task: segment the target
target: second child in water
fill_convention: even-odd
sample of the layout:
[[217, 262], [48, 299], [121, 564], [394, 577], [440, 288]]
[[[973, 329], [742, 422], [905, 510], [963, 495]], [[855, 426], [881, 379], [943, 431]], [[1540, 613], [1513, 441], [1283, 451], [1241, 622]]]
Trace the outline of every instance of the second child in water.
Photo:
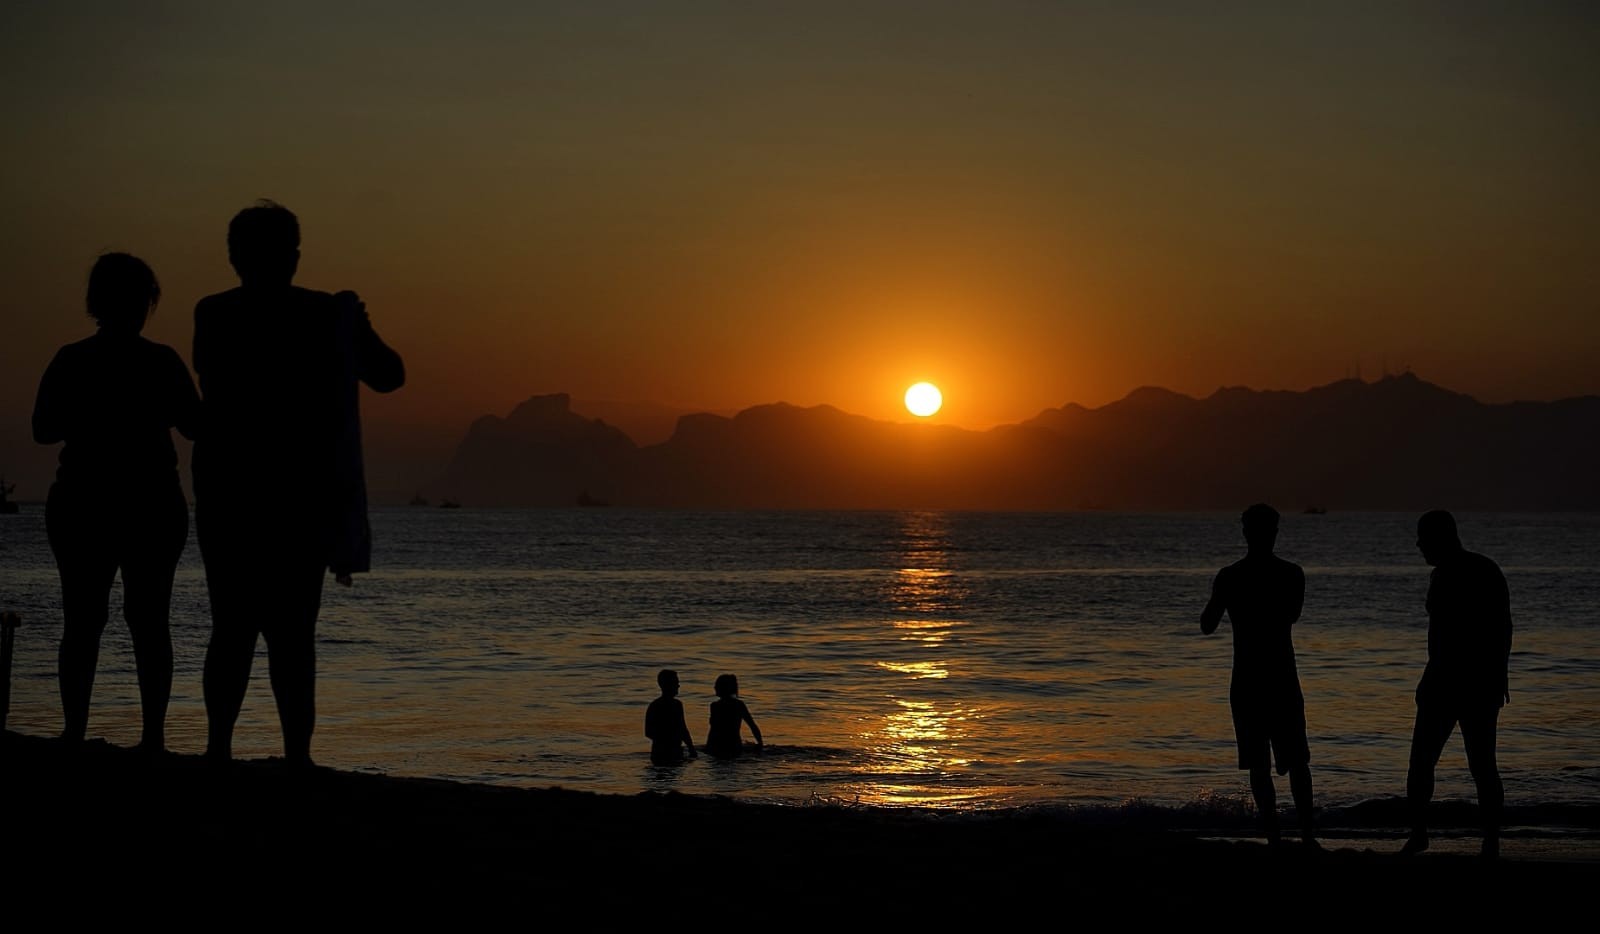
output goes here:
[[735, 675], [723, 674], [715, 681], [715, 691], [719, 699], [710, 705], [710, 728], [704, 748], [707, 753], [718, 758], [736, 757], [742, 753], [741, 722], [749, 724], [758, 749], [762, 748], [763, 744], [761, 731], [746, 706], [738, 697], [738, 681]]

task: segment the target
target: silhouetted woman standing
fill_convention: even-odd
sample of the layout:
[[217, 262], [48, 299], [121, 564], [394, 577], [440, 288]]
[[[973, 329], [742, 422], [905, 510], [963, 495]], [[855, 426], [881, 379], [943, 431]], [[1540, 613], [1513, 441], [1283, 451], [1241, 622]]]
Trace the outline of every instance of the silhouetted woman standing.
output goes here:
[[111, 253], [99, 257], [88, 276], [87, 311], [100, 327], [92, 337], [61, 347], [41, 380], [32, 421], [34, 439], [41, 444], [64, 443], [47, 503], [46, 528], [63, 587], [63, 629], [59, 652], [59, 680], [65, 719], [63, 739], [80, 742], [85, 736], [101, 636], [107, 622], [110, 591], [119, 568], [122, 574], [125, 614], [135, 655], [143, 716], [142, 750], [164, 749], [164, 722], [171, 689], [173, 662], [168, 619], [174, 572], [188, 534], [188, 506], [180, 486], [171, 427], [193, 439], [199, 407], [196, 390], [187, 367], [173, 348], [147, 340], [139, 334], [160, 298], [159, 282], [147, 264], [129, 254]]

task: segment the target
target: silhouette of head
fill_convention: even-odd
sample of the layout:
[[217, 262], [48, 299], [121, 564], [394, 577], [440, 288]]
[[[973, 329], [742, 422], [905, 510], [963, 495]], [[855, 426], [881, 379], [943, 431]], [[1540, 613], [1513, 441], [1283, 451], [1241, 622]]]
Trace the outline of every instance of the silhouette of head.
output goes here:
[[663, 669], [657, 674], [657, 682], [664, 696], [675, 696], [679, 690], [679, 676], [675, 670]]
[[714, 683], [714, 690], [717, 695], [724, 698], [738, 695], [739, 690], [737, 677], [732, 674], [721, 674]]
[[90, 271], [86, 298], [87, 312], [105, 330], [139, 333], [159, 301], [160, 287], [155, 275], [148, 265], [136, 257], [123, 253], [108, 253], [99, 257]]
[[1417, 546], [1428, 564], [1435, 566], [1450, 555], [1461, 550], [1462, 546], [1456, 524], [1452, 514], [1443, 510], [1433, 510], [1422, 515], [1418, 521], [1417, 534]]
[[1275, 543], [1280, 517], [1278, 512], [1271, 506], [1263, 503], [1257, 503], [1244, 510], [1241, 517], [1244, 536], [1250, 551], [1271, 551]]
[[299, 257], [300, 233], [296, 216], [286, 208], [269, 200], [262, 200], [236, 214], [230, 223], [228, 233], [229, 259], [241, 281], [246, 287], [287, 287], [296, 273]]

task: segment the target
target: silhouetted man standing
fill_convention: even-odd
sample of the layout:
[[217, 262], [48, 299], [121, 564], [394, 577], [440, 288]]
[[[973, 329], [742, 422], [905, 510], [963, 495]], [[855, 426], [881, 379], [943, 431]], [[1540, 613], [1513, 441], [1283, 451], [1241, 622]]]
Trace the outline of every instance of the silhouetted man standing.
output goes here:
[[1214, 581], [1212, 595], [1201, 616], [1202, 633], [1215, 633], [1225, 610], [1233, 626], [1234, 656], [1230, 698], [1238, 748], [1239, 768], [1249, 770], [1252, 791], [1270, 843], [1275, 846], [1280, 842], [1272, 768], [1274, 758], [1280, 775], [1288, 772], [1303, 841], [1315, 846], [1312, 818], [1312, 788], [1303, 700], [1290, 630], [1302, 611], [1305, 578], [1300, 567], [1273, 555], [1280, 515], [1270, 506], [1256, 503], [1242, 513], [1243, 532], [1247, 545], [1247, 557], [1219, 571]]
[[1416, 691], [1417, 709], [1406, 790], [1414, 827], [1401, 853], [1409, 855], [1423, 851], [1430, 845], [1425, 816], [1434, 791], [1434, 769], [1457, 722], [1460, 727], [1470, 771], [1476, 784], [1483, 827], [1482, 855], [1498, 857], [1500, 822], [1504, 793], [1496, 762], [1496, 731], [1499, 710], [1508, 699], [1508, 668], [1512, 634], [1508, 588], [1503, 573], [1492, 559], [1464, 550], [1452, 514], [1433, 510], [1419, 518], [1417, 546], [1433, 570], [1425, 603], [1429, 619], [1427, 666]]
[[386, 393], [404, 384], [403, 361], [374, 333], [362, 304], [353, 293], [328, 294], [292, 286], [299, 258], [299, 222], [289, 210], [267, 201], [236, 214], [228, 230], [229, 257], [241, 287], [202, 299], [196, 307], [193, 361], [202, 394], [202, 435], [194, 450], [196, 521], [214, 619], [203, 678], [209, 729], [207, 756], [231, 759], [231, 739], [249, 679], [257, 637], [264, 637], [288, 762], [310, 765], [310, 741], [314, 726], [315, 630], [324, 575], [331, 565], [344, 583], [352, 571], [366, 570], [365, 495], [360, 456], [358, 381]]

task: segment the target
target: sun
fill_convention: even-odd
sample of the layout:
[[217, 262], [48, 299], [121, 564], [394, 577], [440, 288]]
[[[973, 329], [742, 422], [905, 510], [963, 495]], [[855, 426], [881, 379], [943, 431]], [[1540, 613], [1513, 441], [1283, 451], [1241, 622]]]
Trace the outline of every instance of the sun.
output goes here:
[[918, 382], [907, 389], [904, 398], [906, 408], [911, 414], [921, 417], [928, 417], [938, 412], [942, 405], [942, 395], [939, 389], [931, 383], [925, 382]]

